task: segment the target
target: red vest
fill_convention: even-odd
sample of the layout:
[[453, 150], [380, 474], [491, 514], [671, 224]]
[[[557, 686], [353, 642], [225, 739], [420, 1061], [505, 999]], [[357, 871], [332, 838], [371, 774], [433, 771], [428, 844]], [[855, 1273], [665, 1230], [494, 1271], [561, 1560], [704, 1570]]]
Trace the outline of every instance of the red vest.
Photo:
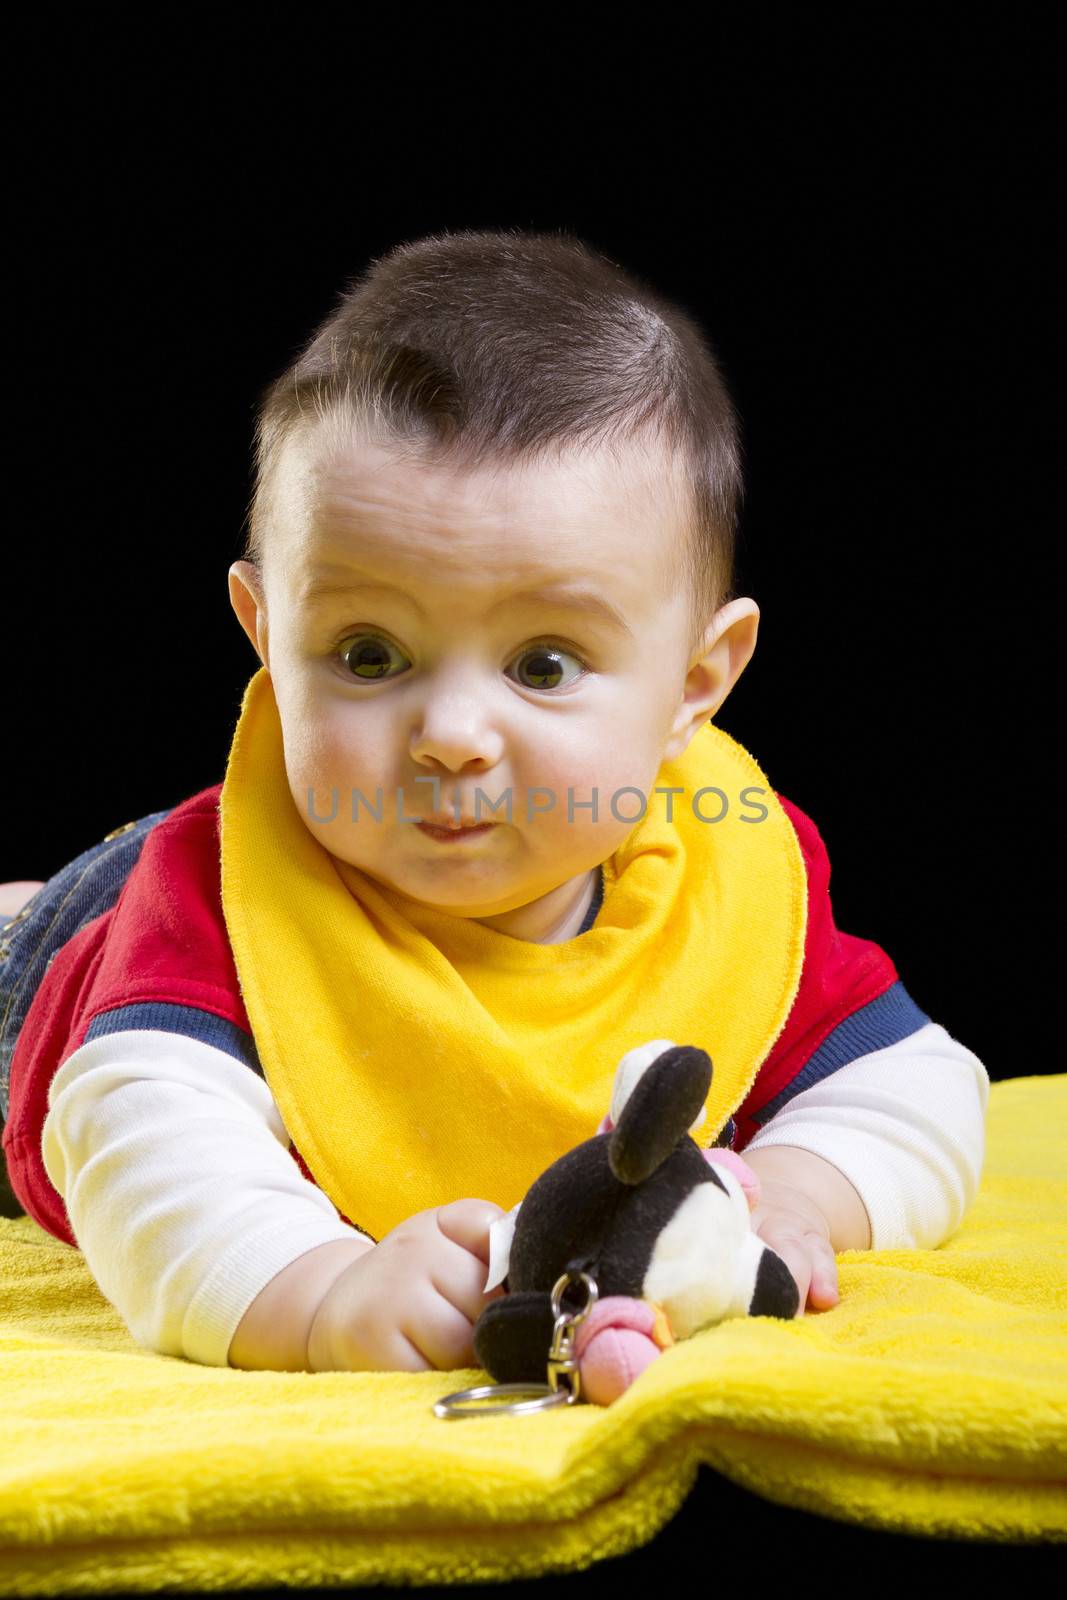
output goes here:
[[[37, 990], [18, 1037], [11, 1064], [9, 1116], [2, 1136], [12, 1188], [29, 1216], [53, 1235], [76, 1247], [64, 1202], [48, 1177], [40, 1154], [50, 1081], [63, 1062], [83, 1044], [95, 1018], [133, 1006], [181, 1006], [199, 1013], [192, 1026], [175, 1029], [212, 1042], [240, 1039], [242, 1060], [258, 1061], [222, 913], [218, 806], [221, 783], [193, 795], [147, 832], [143, 848], [113, 907], [81, 928], [54, 956]], [[779, 795], [799, 839], [808, 875], [808, 918], [803, 973], [790, 1015], [742, 1106], [735, 1111], [733, 1148], [741, 1151], [786, 1099], [857, 1056], [893, 1043], [929, 1020], [908, 997], [888, 956], [873, 942], [839, 932], [834, 926], [828, 890], [831, 864], [812, 820]], [[295, 1145], [290, 1150], [304, 1176], [315, 1182]]]

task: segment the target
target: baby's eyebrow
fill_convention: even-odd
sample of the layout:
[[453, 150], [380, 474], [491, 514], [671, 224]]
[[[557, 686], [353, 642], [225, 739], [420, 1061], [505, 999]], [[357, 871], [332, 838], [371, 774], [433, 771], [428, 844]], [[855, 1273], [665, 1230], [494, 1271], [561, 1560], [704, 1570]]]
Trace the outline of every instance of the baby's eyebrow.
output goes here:
[[[516, 604], [568, 609], [594, 617], [633, 638], [633, 631], [620, 611], [595, 589], [585, 585], [571, 582], [560, 584], [538, 584], [506, 594], [491, 607], [491, 613]], [[414, 598], [395, 585], [378, 582], [323, 578], [312, 581], [301, 591], [304, 604], [314, 605], [323, 600], [355, 594], [359, 591], [384, 591], [400, 595], [424, 615], [423, 609]]]
[[519, 603], [527, 605], [569, 609], [593, 616], [633, 638], [632, 630], [621, 612], [596, 590], [586, 585], [573, 584], [539, 585], [525, 588], [504, 597], [493, 607], [493, 611]]

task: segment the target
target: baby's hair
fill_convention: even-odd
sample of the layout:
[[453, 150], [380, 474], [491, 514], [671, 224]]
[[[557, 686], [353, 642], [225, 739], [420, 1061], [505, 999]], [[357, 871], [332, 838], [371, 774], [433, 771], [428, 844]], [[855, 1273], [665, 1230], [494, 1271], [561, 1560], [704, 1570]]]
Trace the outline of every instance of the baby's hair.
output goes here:
[[571, 234], [513, 230], [448, 231], [398, 245], [344, 285], [337, 304], [295, 360], [260, 394], [255, 429], [255, 476], [242, 558], [260, 566], [266, 548], [279, 466], [286, 442], [321, 430], [338, 446], [362, 430], [403, 458], [461, 468], [523, 465], [584, 448], [664, 447], [676, 471], [690, 533], [674, 570], [689, 591], [692, 642], [697, 642], [714, 610], [731, 599], [738, 509], [744, 492], [739, 421], [715, 354], [698, 322], [656, 290]]

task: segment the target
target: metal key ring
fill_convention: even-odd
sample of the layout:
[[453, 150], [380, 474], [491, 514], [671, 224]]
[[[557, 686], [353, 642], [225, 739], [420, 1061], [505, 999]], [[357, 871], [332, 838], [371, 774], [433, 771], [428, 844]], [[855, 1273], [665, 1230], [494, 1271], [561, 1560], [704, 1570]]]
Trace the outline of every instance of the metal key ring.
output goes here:
[[[518, 1415], [545, 1409], [552, 1406], [569, 1403], [572, 1397], [564, 1387], [553, 1391], [548, 1384], [522, 1383], [478, 1386], [453, 1393], [434, 1403], [433, 1411], [436, 1416], [447, 1419], [509, 1414]], [[519, 1394], [534, 1395], [538, 1398], [520, 1402], [463, 1407], [459, 1402], [480, 1400], [505, 1394]]]
[[[595, 1279], [589, 1274], [580, 1269], [575, 1272], [565, 1271], [556, 1282], [551, 1293], [551, 1303], [553, 1314], [557, 1321], [562, 1317], [570, 1324], [581, 1323], [599, 1299], [599, 1291]], [[578, 1311], [571, 1313], [564, 1313], [562, 1309], [562, 1297], [569, 1285], [579, 1279], [583, 1283], [588, 1297], [585, 1305]]]
[[[553, 1338], [548, 1360], [550, 1382], [497, 1384], [479, 1386], [450, 1394], [433, 1404], [434, 1416], [448, 1420], [486, 1415], [525, 1414], [560, 1404], [573, 1404], [579, 1399], [580, 1377], [570, 1329], [582, 1321], [597, 1302], [598, 1289], [595, 1279], [581, 1269], [575, 1273], [566, 1270], [557, 1280], [551, 1293], [551, 1307], [554, 1319]], [[562, 1298], [569, 1284], [577, 1279], [581, 1279], [587, 1294], [586, 1305], [574, 1312], [566, 1312], [562, 1306]], [[523, 1402], [514, 1401], [463, 1408], [458, 1402], [491, 1399], [505, 1394], [523, 1394], [537, 1397]], [[569, 1388], [559, 1381], [564, 1374], [570, 1374], [573, 1387]]]

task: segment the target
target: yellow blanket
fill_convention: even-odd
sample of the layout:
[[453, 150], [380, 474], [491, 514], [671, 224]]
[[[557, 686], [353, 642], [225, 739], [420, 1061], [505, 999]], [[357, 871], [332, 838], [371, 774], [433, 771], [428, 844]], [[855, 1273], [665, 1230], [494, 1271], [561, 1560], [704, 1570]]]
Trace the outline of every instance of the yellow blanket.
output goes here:
[[1067, 1539], [1067, 1075], [993, 1083], [987, 1117], [987, 1160], [980, 1192], [957, 1234], [937, 1251], [848, 1252], [839, 1257], [841, 1303], [790, 1322], [737, 1318], [669, 1348], [611, 1408], [579, 1404], [523, 1416], [438, 1420], [433, 1400], [488, 1378], [476, 1369], [412, 1374], [289, 1374], [200, 1367], [141, 1349], [95, 1286], [80, 1254], [24, 1218], [0, 1223], [0, 1592], [17, 1595], [243, 1587], [461, 1583], [548, 1575], [584, 1568], [647, 1543], [681, 1507], [702, 1462], [766, 1499], [838, 1520], [901, 1533], [1019, 1543]]

